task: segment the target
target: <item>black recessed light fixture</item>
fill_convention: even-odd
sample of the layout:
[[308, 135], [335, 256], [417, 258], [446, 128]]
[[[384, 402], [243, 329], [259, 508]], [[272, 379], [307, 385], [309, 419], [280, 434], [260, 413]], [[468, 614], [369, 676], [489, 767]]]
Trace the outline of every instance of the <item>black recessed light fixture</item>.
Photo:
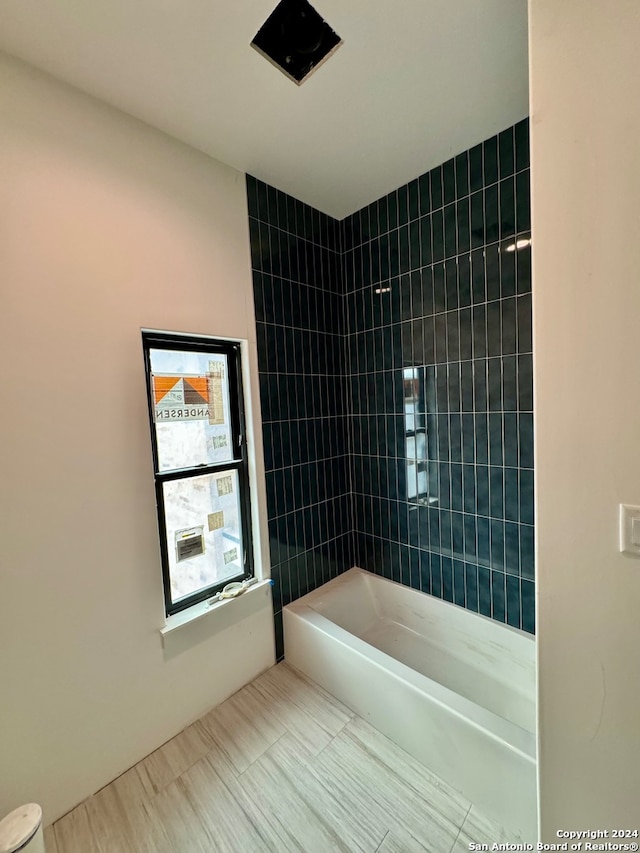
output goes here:
[[298, 85], [305, 81], [312, 71], [319, 67], [341, 44], [342, 40], [313, 7], [305, 0], [281, 0], [253, 39], [251, 45]]

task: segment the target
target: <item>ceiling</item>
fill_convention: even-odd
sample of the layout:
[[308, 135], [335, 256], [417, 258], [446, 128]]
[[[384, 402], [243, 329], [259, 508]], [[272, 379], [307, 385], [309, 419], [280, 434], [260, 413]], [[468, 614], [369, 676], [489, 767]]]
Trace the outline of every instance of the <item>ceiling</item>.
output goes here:
[[278, 0], [48, 0], [2, 0], [0, 7], [0, 48], [93, 96], [242, 171], [248, 172], [339, 219], [527, 115], [527, 0], [312, 0], [314, 6], [344, 41], [332, 57], [298, 87], [248, 45]]

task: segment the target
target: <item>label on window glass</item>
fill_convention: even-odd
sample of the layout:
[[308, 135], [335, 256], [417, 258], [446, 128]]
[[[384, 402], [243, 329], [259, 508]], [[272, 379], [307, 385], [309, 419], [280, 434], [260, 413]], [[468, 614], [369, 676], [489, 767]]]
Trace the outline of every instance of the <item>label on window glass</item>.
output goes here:
[[214, 450], [222, 449], [228, 447], [228, 436], [225, 434], [212, 437], [212, 446]]
[[215, 530], [224, 528], [224, 511], [218, 511], [208, 514], [208, 528], [210, 532]]
[[219, 477], [216, 482], [217, 486], [217, 492], [218, 496], [223, 496], [233, 493], [233, 478], [230, 474], [229, 476]]
[[238, 549], [235, 547], [223, 553], [224, 562], [226, 566], [227, 565], [232, 562], [237, 561], [238, 557]]
[[208, 377], [209, 403], [210, 412], [209, 417], [209, 423], [212, 425], [224, 424], [224, 401], [223, 386], [225, 374], [224, 363], [217, 361], [210, 361]]
[[203, 531], [203, 526], [192, 527], [194, 528], [183, 529], [175, 532], [176, 556], [176, 561], [179, 562], [190, 559], [196, 556], [203, 554], [205, 550], [205, 545]]
[[[209, 377], [200, 375], [175, 375], [153, 374], [152, 379], [154, 403], [154, 419], [156, 423], [169, 421], [176, 422], [207, 420], [212, 423], [211, 418], [216, 416], [216, 407], [217, 403], [213, 403], [210, 398]], [[218, 424], [224, 421], [214, 421]]]

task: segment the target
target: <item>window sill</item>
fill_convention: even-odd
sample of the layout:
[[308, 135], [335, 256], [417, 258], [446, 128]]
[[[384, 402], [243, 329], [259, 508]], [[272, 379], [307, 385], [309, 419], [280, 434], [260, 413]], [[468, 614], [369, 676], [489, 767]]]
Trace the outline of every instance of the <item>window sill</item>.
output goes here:
[[166, 618], [166, 625], [160, 630], [165, 655], [170, 657], [202, 640], [221, 632], [271, 604], [270, 580], [262, 580], [250, 587], [243, 593], [235, 598], [221, 600], [209, 605], [204, 601]]

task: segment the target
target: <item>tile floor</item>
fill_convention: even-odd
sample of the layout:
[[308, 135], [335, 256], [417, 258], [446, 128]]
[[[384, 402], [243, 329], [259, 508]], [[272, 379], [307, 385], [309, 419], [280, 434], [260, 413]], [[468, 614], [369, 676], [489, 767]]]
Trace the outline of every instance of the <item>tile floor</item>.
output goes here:
[[361, 851], [367, 853], [410, 853], [416, 851], [459, 853], [469, 850], [469, 842], [520, 841], [483, 816], [468, 801], [323, 690], [283, 662], [275, 666], [44, 831], [47, 853], [229, 853]]

